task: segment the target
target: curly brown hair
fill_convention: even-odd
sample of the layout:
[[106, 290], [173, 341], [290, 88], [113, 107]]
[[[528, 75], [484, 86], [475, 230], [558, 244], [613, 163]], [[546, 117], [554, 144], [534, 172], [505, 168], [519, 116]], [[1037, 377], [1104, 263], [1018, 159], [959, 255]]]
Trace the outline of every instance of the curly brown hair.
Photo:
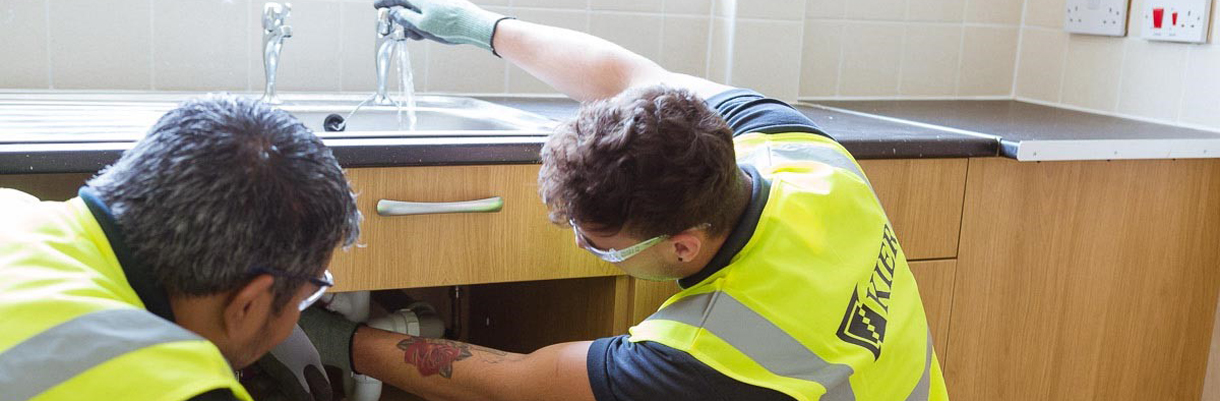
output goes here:
[[736, 164], [732, 131], [723, 118], [692, 92], [662, 85], [629, 90], [618, 96], [584, 105], [576, 118], [558, 127], [542, 149], [542, 167], [539, 177], [540, 194], [550, 210], [550, 220], [556, 224], [568, 225], [570, 220], [603, 232], [624, 232], [641, 238], [675, 234], [703, 224], [711, 224], [707, 231], [713, 235], [726, 234], [735, 222], [748, 199], [748, 190], [743, 187], [745, 177]]

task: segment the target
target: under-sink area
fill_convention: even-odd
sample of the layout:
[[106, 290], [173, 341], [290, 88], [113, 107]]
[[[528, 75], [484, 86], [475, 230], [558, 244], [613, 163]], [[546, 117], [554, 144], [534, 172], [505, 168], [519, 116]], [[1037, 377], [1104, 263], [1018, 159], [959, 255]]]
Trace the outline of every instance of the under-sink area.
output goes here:
[[[323, 139], [394, 138], [427, 137], [536, 137], [549, 135], [555, 123], [552, 119], [528, 112], [467, 97], [424, 95], [416, 97], [414, 110], [417, 120], [413, 130], [403, 130], [408, 112], [392, 105], [365, 104], [352, 114], [367, 98], [368, 94], [284, 94], [279, 108], [291, 113]], [[138, 141], [160, 117], [186, 99], [204, 95], [199, 93], [112, 93], [0, 93], [0, 144], [107, 143]], [[325, 127], [328, 118], [344, 120], [343, 131], [330, 132]], [[257, 98], [257, 94], [238, 94]]]

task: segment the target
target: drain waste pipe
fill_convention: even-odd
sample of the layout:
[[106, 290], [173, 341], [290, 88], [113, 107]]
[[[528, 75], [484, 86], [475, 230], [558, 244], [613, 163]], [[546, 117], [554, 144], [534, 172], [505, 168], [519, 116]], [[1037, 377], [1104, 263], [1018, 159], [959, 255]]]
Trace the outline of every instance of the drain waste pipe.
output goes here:
[[[405, 308], [375, 319], [369, 320], [370, 292], [356, 292], [335, 294], [327, 307], [343, 315], [351, 321], [365, 321], [370, 327], [414, 336], [429, 338], [443, 338], [446, 327], [433, 306], [424, 302], [414, 302]], [[369, 376], [356, 374], [344, 379], [349, 401], [376, 401], [380, 399], [382, 388], [382, 382]]]

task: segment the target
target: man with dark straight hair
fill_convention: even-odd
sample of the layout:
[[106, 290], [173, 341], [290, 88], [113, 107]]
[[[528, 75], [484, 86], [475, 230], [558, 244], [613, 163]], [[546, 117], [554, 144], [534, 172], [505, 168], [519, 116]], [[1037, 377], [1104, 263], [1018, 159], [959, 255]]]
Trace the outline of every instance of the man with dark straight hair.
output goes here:
[[760, 94], [669, 71], [618, 46], [586, 34], [513, 20], [460, 0], [378, 0], [376, 6], [395, 6], [394, 19], [413, 31], [410, 36], [486, 48], [584, 104], [576, 118], [560, 126], [543, 148], [539, 191], [554, 223], [571, 227], [578, 246], [640, 279], [675, 280], [684, 289], [624, 336], [555, 345], [521, 356], [445, 340], [421, 339], [357, 326], [321, 312], [308, 314], [329, 318], [325, 324], [303, 324], [327, 362], [348, 367], [348, 351], [356, 370], [433, 400], [947, 400], [916, 283], [888, 220], [861, 169], [850, 154], [804, 115], [785, 103]]
[[[358, 236], [361, 217], [348, 182], [329, 149], [295, 117], [253, 100], [224, 95], [188, 101], [163, 116], [143, 139], [79, 191], [79, 196], [66, 202], [44, 202], [13, 189], [0, 190], [0, 399], [218, 400], [251, 399], [251, 393], [281, 399], [330, 400], [330, 389], [315, 350], [283, 361], [263, 355], [292, 334], [309, 345], [295, 325], [301, 312], [334, 284], [326, 267], [335, 248], [352, 244]], [[256, 362], [274, 384], [248, 392], [233, 372]]]

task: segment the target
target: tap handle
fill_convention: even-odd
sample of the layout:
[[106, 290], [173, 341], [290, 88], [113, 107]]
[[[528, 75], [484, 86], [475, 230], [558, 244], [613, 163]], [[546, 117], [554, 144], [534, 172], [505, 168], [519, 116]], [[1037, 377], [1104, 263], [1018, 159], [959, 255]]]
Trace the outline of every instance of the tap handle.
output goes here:
[[395, 22], [392, 16], [393, 11], [404, 9], [404, 7], [399, 6], [388, 8], [382, 8], [378, 10], [378, 17], [376, 25], [378, 37], [389, 37], [394, 40], [405, 40], [406, 36], [405, 31], [405, 27]]
[[270, 31], [275, 30], [285, 26], [285, 22], [291, 13], [291, 3], [286, 3], [282, 4], [273, 2], [269, 2], [264, 4], [263, 20], [262, 22], [264, 30]]

